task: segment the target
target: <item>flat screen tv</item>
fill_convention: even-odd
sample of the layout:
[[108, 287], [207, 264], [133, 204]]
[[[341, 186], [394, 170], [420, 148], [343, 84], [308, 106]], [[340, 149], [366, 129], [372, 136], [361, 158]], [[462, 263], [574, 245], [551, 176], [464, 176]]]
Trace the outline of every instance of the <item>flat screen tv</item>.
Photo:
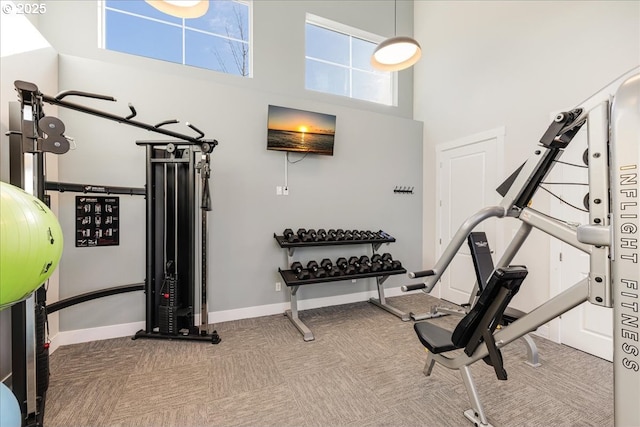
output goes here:
[[332, 115], [278, 106], [268, 105], [268, 131], [267, 150], [274, 150], [327, 155], [333, 155], [335, 134], [336, 116]]

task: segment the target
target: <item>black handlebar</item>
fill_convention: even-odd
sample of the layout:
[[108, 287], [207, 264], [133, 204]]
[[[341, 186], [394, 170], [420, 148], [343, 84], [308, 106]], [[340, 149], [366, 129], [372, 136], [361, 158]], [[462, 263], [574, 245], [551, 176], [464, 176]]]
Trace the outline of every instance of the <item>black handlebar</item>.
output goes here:
[[423, 283], [419, 283], [417, 284], [405, 285], [401, 287], [401, 289], [404, 293], [405, 292], [416, 290], [423, 289], [427, 286]]
[[408, 276], [411, 278], [416, 278], [430, 276], [436, 275], [434, 270], [423, 270], [425, 271], [412, 272], [408, 273]]
[[112, 101], [115, 102], [116, 98], [106, 95], [97, 94], [80, 91], [72, 90], [67, 90], [69, 91], [64, 91], [55, 96], [55, 100], [61, 100], [67, 96], [76, 96], [92, 98], [102, 100]]

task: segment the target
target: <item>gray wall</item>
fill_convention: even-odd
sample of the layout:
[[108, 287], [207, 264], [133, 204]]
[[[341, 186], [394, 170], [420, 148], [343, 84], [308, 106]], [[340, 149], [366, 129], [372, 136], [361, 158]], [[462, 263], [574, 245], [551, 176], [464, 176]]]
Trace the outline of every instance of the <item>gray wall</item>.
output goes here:
[[[424, 121], [424, 267], [433, 266], [435, 255], [435, 187], [431, 184], [436, 178], [434, 161], [436, 145], [505, 125], [505, 170], [509, 173], [526, 160], [549, 124], [551, 112], [574, 107], [623, 73], [640, 64], [640, 3], [624, 1], [539, 1], [517, 2], [488, 1], [476, 2], [420, 1], [415, 3], [415, 20], [416, 36], [425, 53], [422, 60], [415, 68], [415, 119]], [[517, 260], [529, 266], [528, 283], [517, 296], [514, 305], [523, 310], [530, 310], [549, 298], [549, 238], [535, 230]], [[535, 196], [534, 208], [549, 213], [549, 197], [542, 193]], [[516, 221], [506, 220], [504, 234], [508, 239], [518, 225]]]
[[[392, 35], [392, 2], [254, 2], [254, 79], [244, 79], [97, 49], [96, 8], [95, 2], [50, 2], [46, 16], [40, 16], [38, 26], [59, 53], [59, 87], [111, 95], [119, 99], [117, 104], [87, 101], [90, 105], [126, 116], [126, 102], [132, 102], [138, 111], [137, 119], [154, 123], [171, 118], [192, 122], [221, 144], [213, 151], [211, 184], [213, 204], [209, 234], [209, 308], [213, 312], [287, 302], [286, 293], [274, 291], [278, 267], [285, 267], [286, 257], [272, 236], [287, 227], [305, 227], [385, 229], [399, 241], [385, 248], [411, 269], [421, 264], [422, 206], [422, 124], [412, 120], [411, 72], [400, 73], [400, 106], [388, 107], [304, 91], [304, 15], [306, 11], [383, 35]], [[158, 138], [150, 133], [63, 109], [59, 114], [79, 148], [59, 158], [59, 181], [134, 186], [144, 185], [144, 150], [134, 144], [135, 140]], [[121, 197], [122, 234], [120, 247], [75, 249], [72, 238], [66, 240], [60, 271], [60, 298], [108, 286], [137, 282], [144, 278], [144, 207], [141, 199]], [[266, 151], [266, 116], [269, 103], [337, 115], [336, 143], [334, 157], [308, 155], [303, 161], [289, 165], [289, 197], [276, 196], [275, 186], [284, 185], [284, 153]], [[60, 331], [67, 331], [143, 320], [144, 305], [142, 293], [115, 296], [69, 308], [60, 313]], [[340, 295], [376, 289], [373, 279], [305, 288], [300, 294], [303, 299]], [[300, 261], [365, 253], [371, 248], [357, 246], [339, 249], [298, 251], [295, 255]], [[65, 235], [74, 236], [74, 194], [60, 196], [60, 219]], [[396, 185], [415, 186], [417, 195], [402, 196], [392, 193]], [[399, 2], [399, 12], [410, 23], [411, 3]], [[396, 287], [406, 282], [406, 277], [393, 277], [385, 286]]]

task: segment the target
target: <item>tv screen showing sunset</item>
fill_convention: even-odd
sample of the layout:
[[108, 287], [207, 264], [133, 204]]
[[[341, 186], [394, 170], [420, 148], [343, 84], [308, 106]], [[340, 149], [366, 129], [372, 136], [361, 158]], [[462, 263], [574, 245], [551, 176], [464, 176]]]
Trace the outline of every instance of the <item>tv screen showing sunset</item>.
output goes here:
[[332, 115], [295, 109], [284, 107], [269, 105], [268, 114], [268, 138], [267, 149], [274, 150], [300, 152], [305, 152], [328, 155], [333, 155], [335, 132], [336, 116]]

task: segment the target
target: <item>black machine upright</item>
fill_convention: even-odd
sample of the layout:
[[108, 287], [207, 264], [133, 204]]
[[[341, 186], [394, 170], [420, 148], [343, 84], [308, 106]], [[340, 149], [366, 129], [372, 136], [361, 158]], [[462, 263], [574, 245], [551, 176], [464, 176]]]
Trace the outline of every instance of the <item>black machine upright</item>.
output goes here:
[[[191, 145], [162, 141], [138, 141], [137, 144], [145, 147], [147, 160], [146, 179], [147, 242], [146, 247], [146, 328], [137, 332], [134, 338], [158, 338], [204, 340], [218, 343], [220, 339], [216, 331], [209, 332], [206, 305], [206, 229], [207, 213], [210, 209], [210, 198], [208, 189], [209, 153], [213, 146], [195, 147]], [[197, 216], [193, 208], [196, 204], [196, 172], [201, 175], [199, 202], [202, 220], [198, 229]], [[195, 302], [197, 289], [201, 288], [201, 327], [195, 327]], [[203, 238], [197, 242], [198, 233]], [[201, 287], [196, 286], [199, 277]]]

